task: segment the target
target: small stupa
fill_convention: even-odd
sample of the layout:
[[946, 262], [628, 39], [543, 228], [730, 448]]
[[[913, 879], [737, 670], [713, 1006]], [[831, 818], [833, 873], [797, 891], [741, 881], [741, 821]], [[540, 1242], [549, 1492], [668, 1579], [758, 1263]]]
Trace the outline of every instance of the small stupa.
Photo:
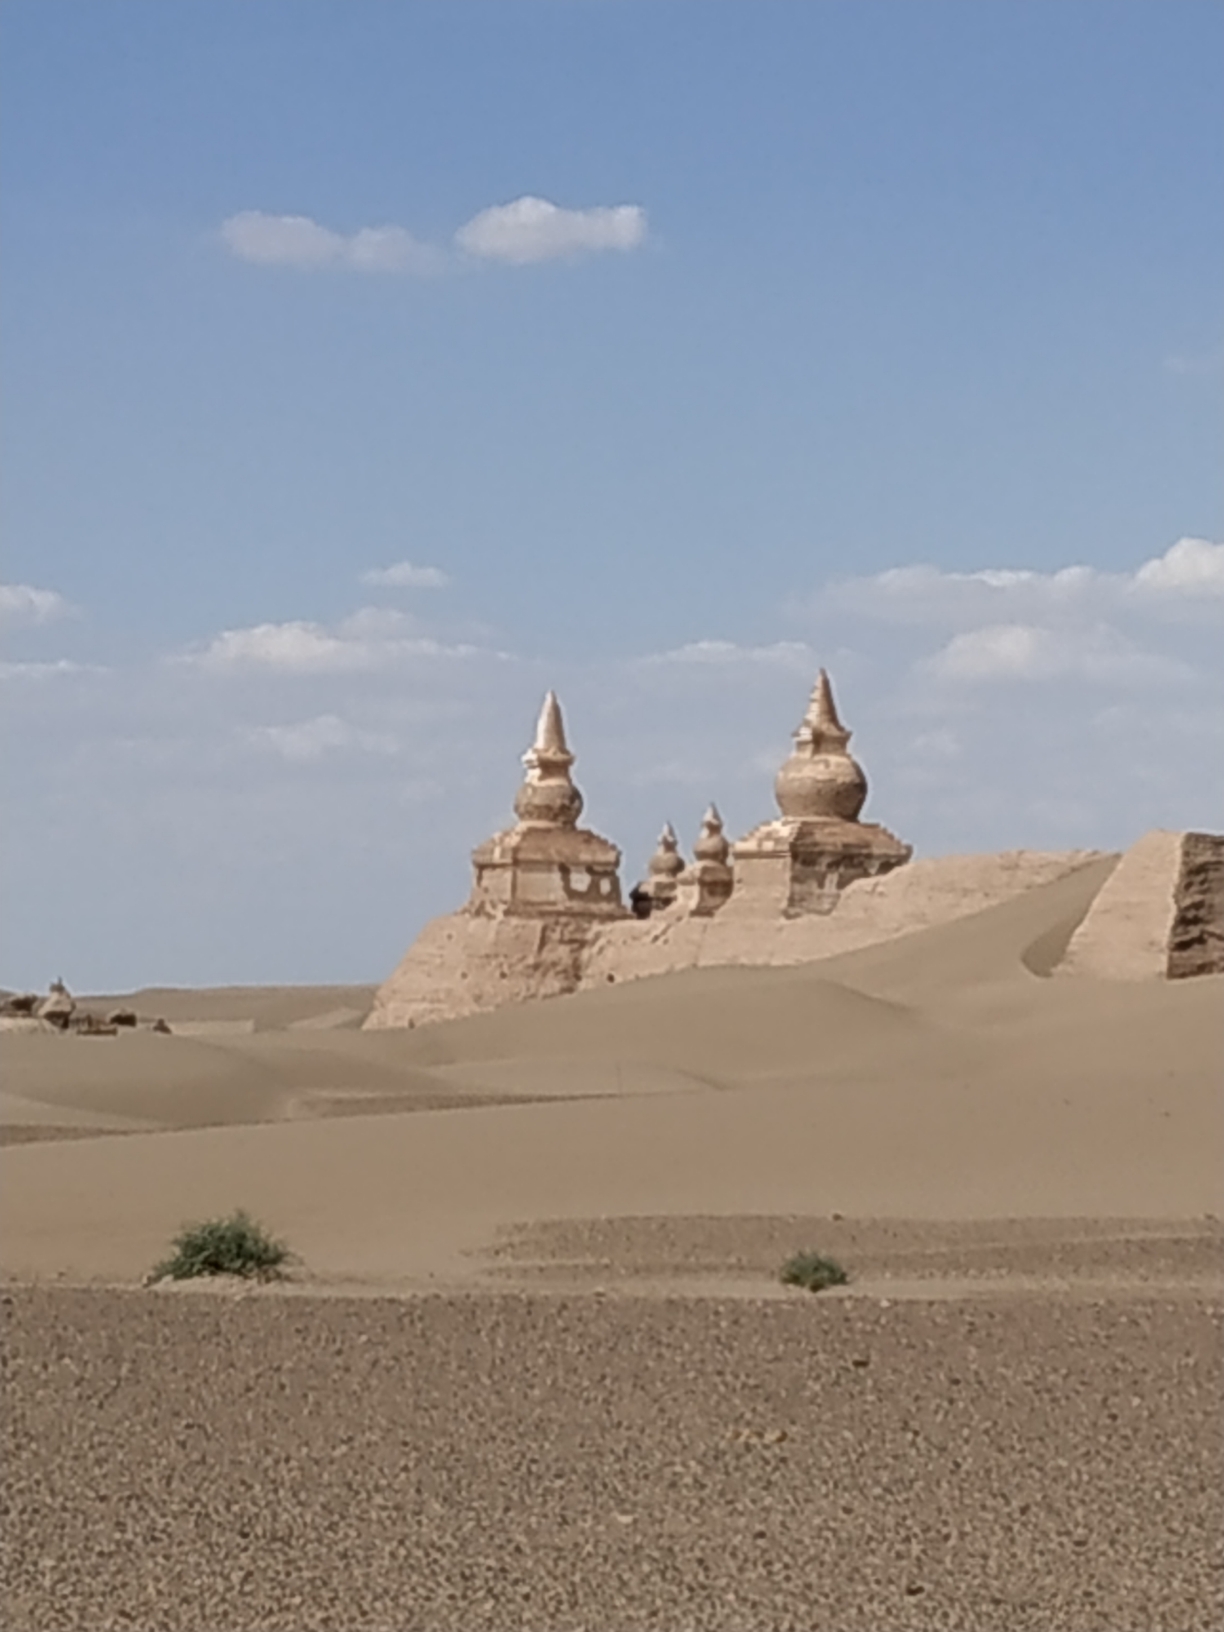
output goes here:
[[678, 879], [685, 869], [685, 863], [679, 852], [679, 841], [672, 824], [667, 822], [660, 833], [655, 850], [649, 859], [646, 880], [636, 885], [630, 893], [631, 907], [635, 917], [646, 918], [653, 913], [666, 910], [676, 899]]
[[885, 873], [909, 860], [913, 849], [880, 825], [858, 820], [869, 790], [864, 770], [848, 751], [852, 733], [840, 722], [828, 673], [822, 667], [804, 717], [794, 736], [794, 749], [777, 774], [774, 791], [781, 816], [754, 829], [732, 847], [735, 904], [747, 909], [767, 903], [787, 916], [832, 912], [843, 889], [854, 880]]
[[713, 915], [730, 899], [733, 885], [733, 873], [728, 861], [731, 846], [725, 836], [723, 820], [715, 805], [711, 803], [703, 817], [700, 834], [694, 846], [694, 862], [681, 873], [678, 880], [677, 899], [681, 910], [690, 915], [704, 917]]
[[576, 826], [584, 805], [582, 795], [570, 776], [574, 758], [568, 747], [560, 704], [551, 690], [543, 702], [532, 746], [522, 758], [527, 772], [514, 801], [517, 823], [480, 844], [471, 854], [476, 876], [467, 911], [477, 914], [606, 919], [624, 917], [618, 872], [621, 850], [598, 834]]

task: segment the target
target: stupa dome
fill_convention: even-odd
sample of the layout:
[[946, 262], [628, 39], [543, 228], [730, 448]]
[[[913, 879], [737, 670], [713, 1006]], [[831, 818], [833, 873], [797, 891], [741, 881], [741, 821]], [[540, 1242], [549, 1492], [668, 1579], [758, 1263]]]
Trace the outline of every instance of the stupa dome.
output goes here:
[[684, 862], [679, 853], [677, 836], [670, 822], [667, 822], [660, 834], [657, 847], [648, 863], [648, 871], [653, 879], [674, 880], [684, 869]]
[[797, 819], [835, 819], [856, 822], [867, 795], [867, 780], [862, 768], [847, 750], [851, 734], [842, 724], [837, 713], [827, 671], [821, 670], [805, 716], [794, 736], [794, 750], [776, 775], [775, 794], [782, 817]]
[[715, 805], [711, 804], [703, 817], [700, 834], [694, 846], [695, 860], [725, 865], [730, 852], [730, 845], [725, 836], [723, 821]]

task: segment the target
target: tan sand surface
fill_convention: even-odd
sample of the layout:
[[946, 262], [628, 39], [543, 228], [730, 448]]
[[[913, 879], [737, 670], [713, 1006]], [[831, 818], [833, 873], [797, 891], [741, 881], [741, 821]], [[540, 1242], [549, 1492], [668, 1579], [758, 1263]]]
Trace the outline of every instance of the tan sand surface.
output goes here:
[[[141, 1034], [110, 1038], [2, 1037], [8, 1091], [73, 1117], [142, 1119], [170, 1131], [14, 1145], [0, 1154], [1, 1266], [8, 1274], [137, 1281], [183, 1219], [245, 1206], [292, 1242], [310, 1273], [332, 1283], [412, 1285], [479, 1282], [485, 1249], [503, 1229], [532, 1220], [646, 1216], [822, 1214], [929, 1219], [1068, 1217], [1183, 1218], [1223, 1210], [1218, 1118], [1224, 979], [1133, 985], [1040, 977], [1041, 946], [1083, 912], [1090, 884], [1078, 873], [979, 914], [824, 962], [779, 969], [699, 969], [404, 1033], [285, 1029], [206, 1040]], [[303, 1000], [291, 993], [276, 1013], [300, 1020]], [[316, 1013], [335, 1007], [334, 995], [316, 994]]]
[[99, 1010], [130, 1008], [142, 1016], [165, 1018], [170, 1023], [250, 1019], [257, 1029], [277, 1029], [344, 1010], [356, 1025], [371, 1008], [375, 987], [362, 985], [315, 985], [311, 986], [244, 986], [205, 988], [148, 987], [125, 993], [94, 995], [80, 1000], [89, 1008]]

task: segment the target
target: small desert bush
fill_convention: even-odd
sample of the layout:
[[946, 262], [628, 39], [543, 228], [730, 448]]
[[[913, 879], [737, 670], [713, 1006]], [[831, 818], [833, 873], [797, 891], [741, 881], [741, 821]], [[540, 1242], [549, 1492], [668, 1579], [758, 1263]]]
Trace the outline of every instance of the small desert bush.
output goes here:
[[829, 1287], [844, 1285], [848, 1280], [848, 1274], [838, 1262], [815, 1251], [809, 1250], [796, 1253], [783, 1264], [780, 1277], [783, 1283], [798, 1286], [813, 1292], [818, 1292]]
[[272, 1238], [243, 1211], [239, 1210], [227, 1218], [210, 1220], [186, 1225], [173, 1240], [171, 1255], [156, 1266], [149, 1277], [150, 1281], [169, 1279], [179, 1280], [212, 1275], [230, 1275], [255, 1279], [272, 1279], [280, 1276], [290, 1256], [288, 1246]]

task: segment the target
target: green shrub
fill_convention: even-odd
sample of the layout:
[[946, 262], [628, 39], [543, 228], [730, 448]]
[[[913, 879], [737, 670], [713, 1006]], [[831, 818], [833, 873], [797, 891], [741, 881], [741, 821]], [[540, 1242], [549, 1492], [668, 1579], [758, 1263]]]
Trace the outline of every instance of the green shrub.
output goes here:
[[813, 1292], [818, 1292], [829, 1287], [844, 1285], [848, 1282], [848, 1274], [839, 1263], [814, 1251], [809, 1250], [796, 1253], [783, 1264], [780, 1277], [783, 1283], [798, 1286]]
[[290, 1256], [288, 1246], [270, 1237], [245, 1211], [238, 1210], [229, 1217], [186, 1225], [172, 1242], [173, 1254], [156, 1266], [149, 1277], [150, 1281], [168, 1278], [178, 1280], [213, 1275], [233, 1275], [246, 1278], [273, 1279], [280, 1276]]

